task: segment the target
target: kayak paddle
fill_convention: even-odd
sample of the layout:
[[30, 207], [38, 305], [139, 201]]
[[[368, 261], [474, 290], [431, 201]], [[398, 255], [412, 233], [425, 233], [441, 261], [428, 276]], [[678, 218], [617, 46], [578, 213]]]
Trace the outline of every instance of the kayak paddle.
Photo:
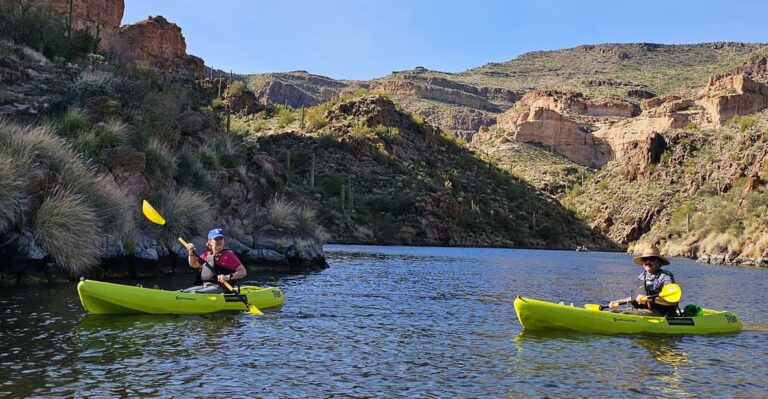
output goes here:
[[[679, 285], [674, 283], [670, 283], [665, 285], [662, 289], [659, 294], [648, 296], [649, 300], [650, 298], [661, 297], [666, 301], [672, 303], [676, 303], [680, 301], [682, 294], [682, 290]], [[599, 311], [608, 308], [608, 306], [604, 306], [597, 304], [588, 304], [590, 303], [584, 305], [585, 309]], [[620, 305], [628, 303], [630, 301], [623, 301], [618, 304]]]
[[[159, 225], [165, 225], [166, 221], [164, 217], [146, 200], [143, 200], [142, 207], [142, 212], [148, 220]], [[263, 314], [254, 304], [249, 304], [245, 295], [240, 295], [236, 295], [241, 299], [246, 306], [248, 312], [252, 314], [263, 315]], [[227, 281], [223, 281], [224, 286], [231, 292], [234, 293], [234, 288]], [[178, 237], [178, 241], [187, 249], [187, 242], [182, 237]], [[193, 249], [193, 254], [201, 263], [205, 263], [197, 254]]]

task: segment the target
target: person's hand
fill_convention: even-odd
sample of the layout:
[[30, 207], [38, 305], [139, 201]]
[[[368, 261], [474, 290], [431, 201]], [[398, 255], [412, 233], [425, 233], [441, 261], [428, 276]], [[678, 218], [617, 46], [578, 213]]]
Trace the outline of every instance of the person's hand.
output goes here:
[[218, 282], [221, 283], [225, 282], [226, 280], [227, 282], [231, 281], [230, 275], [218, 275]]
[[647, 303], [648, 301], [648, 296], [644, 295], [638, 295], [635, 300], [636, 300], [637, 303], [642, 304]]
[[610, 301], [609, 304], [609, 308], [618, 308], [620, 305], [619, 301]]
[[189, 243], [189, 241], [186, 245], [186, 247], [188, 251], [190, 254], [194, 254], [195, 252], [195, 247], [193, 243]]

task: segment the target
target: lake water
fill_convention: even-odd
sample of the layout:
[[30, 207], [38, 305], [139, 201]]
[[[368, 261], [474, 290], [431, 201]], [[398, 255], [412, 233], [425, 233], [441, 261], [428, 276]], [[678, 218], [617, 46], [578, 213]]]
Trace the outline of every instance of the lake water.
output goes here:
[[[625, 297], [640, 269], [624, 254], [500, 249], [326, 246], [330, 269], [306, 275], [250, 276], [261, 284], [281, 286], [286, 295], [286, 305], [261, 317], [236, 312], [201, 316], [88, 316], [81, 307], [73, 283], [49, 289], [24, 288], [0, 294], [0, 397], [171, 397], [380, 398], [582, 398], [593, 397], [755, 398], [768, 396], [768, 270], [701, 265], [685, 259], [674, 259], [667, 269], [673, 272], [684, 291], [683, 304], [693, 302], [706, 307], [735, 310], [745, 321], [745, 331], [738, 334], [707, 336], [608, 336], [577, 334], [534, 335], [522, 333], [512, 306], [515, 294], [579, 305]], [[191, 276], [140, 282], [169, 289], [185, 287]]]

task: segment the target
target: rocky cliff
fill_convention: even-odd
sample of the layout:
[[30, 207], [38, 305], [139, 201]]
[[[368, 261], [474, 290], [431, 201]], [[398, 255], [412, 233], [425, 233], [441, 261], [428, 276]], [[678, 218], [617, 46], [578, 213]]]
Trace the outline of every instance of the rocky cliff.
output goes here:
[[72, 29], [87, 29], [91, 34], [100, 39], [99, 47], [101, 51], [114, 54], [117, 58], [125, 62], [139, 62], [162, 71], [171, 72], [179, 72], [200, 77], [203, 72], [203, 59], [186, 54], [186, 43], [179, 27], [159, 15], [137, 23], [121, 26], [125, 6], [123, 0], [27, 0], [36, 7], [44, 7], [65, 18], [72, 16]]

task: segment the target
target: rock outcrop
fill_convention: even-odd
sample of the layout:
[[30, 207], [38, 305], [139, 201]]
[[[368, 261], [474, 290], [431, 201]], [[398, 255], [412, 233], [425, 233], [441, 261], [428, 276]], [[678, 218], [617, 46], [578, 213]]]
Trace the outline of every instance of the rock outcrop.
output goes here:
[[116, 58], [124, 62], [143, 62], [149, 66], [165, 72], [182, 73], [198, 77], [203, 75], [203, 59], [186, 54], [186, 43], [179, 27], [161, 16], [153, 17], [149, 16], [147, 20], [120, 27], [125, 7], [124, 0], [41, 0], [28, 0], [33, 6], [50, 9], [54, 13], [68, 18], [71, 12], [73, 19], [73, 29], [87, 29], [91, 34], [100, 39], [99, 47], [101, 51], [114, 54]]
[[120, 43], [118, 53], [121, 60], [125, 62], [146, 62], [152, 67], [165, 71], [186, 73], [194, 76], [201, 77], [203, 73], [203, 62], [200, 58], [186, 54], [186, 42], [181, 32], [181, 28], [158, 15], [137, 23], [124, 26], [120, 28]]
[[101, 50], [109, 52], [113, 50], [118, 40], [120, 25], [123, 17], [125, 5], [123, 0], [26, 0], [34, 6], [50, 8], [56, 14], [69, 16], [71, 10], [72, 20], [72, 29], [77, 30], [85, 29], [101, 40], [99, 44]]
[[[692, 126], [696, 128], [718, 128], [735, 116], [751, 114], [768, 107], [768, 85], [757, 81], [744, 73], [736, 73], [712, 75], [707, 86], [694, 96], [669, 95], [645, 100], [639, 106], [620, 100], [595, 100], [586, 98], [579, 93], [552, 91], [535, 91], [527, 94], [511, 109], [498, 117], [498, 125], [504, 133], [502, 141], [536, 142], [550, 147], [573, 161], [583, 165], [600, 166], [611, 160], [621, 158], [630, 150], [650, 140], [655, 134], [671, 129], [680, 129]], [[749, 72], [756, 74], [761, 74], [761, 59], [751, 61]], [[477, 137], [482, 140], [498, 140], [498, 137], [481, 134]], [[637, 165], [637, 170], [642, 169], [642, 165]]]

